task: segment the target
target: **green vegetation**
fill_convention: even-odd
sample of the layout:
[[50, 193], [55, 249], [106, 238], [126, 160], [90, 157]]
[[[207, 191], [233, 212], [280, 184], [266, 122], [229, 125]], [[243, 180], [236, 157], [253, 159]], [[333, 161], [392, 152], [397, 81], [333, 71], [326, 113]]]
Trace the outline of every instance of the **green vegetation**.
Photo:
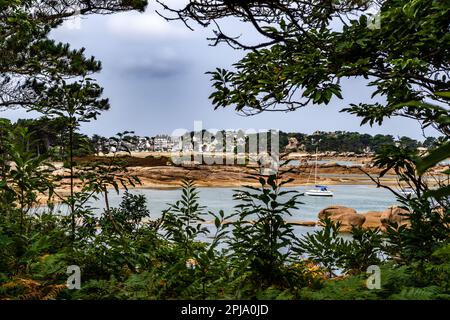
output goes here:
[[[279, 134], [279, 144], [281, 149], [285, 150], [289, 143], [289, 138], [295, 138], [298, 144], [293, 148], [308, 152], [314, 152], [318, 141], [320, 141], [320, 151], [352, 152], [354, 153], [375, 152], [380, 150], [385, 146], [399, 145], [413, 149], [420, 147], [431, 148], [435, 147], [439, 141], [434, 137], [428, 137], [423, 142], [415, 140], [405, 136], [397, 138], [391, 135], [378, 134], [373, 136], [369, 134], [363, 134], [356, 132], [347, 132], [343, 131], [329, 132], [316, 132], [312, 134], [297, 133], [291, 132], [287, 133], [282, 131]], [[32, 143], [28, 146], [29, 150], [39, 155], [53, 151], [53, 160], [63, 159], [66, 152], [65, 146], [67, 146], [70, 135], [70, 127], [66, 124], [67, 120], [63, 117], [57, 117], [52, 119], [47, 116], [36, 119], [20, 119], [15, 123], [9, 123], [8, 119], [3, 119], [6, 127], [16, 128], [20, 127], [25, 128], [32, 134]], [[97, 135], [90, 137], [75, 131], [73, 133], [74, 155], [78, 157], [97, 154], [101, 152], [105, 153], [109, 153], [111, 147], [114, 143], [112, 138], [108, 138]], [[123, 140], [132, 151], [136, 149], [139, 142], [137, 137], [131, 131], [124, 135]], [[246, 150], [249, 150], [249, 137], [246, 142]], [[226, 135], [223, 130], [222, 135], [224, 138], [223, 144], [225, 145], [225, 139]], [[206, 136], [206, 130], [202, 132]]]
[[[362, 123], [381, 124], [386, 117], [401, 116], [417, 120], [423, 128], [432, 126], [442, 134], [437, 140], [427, 139], [429, 155], [421, 156], [409, 139], [402, 139], [399, 145], [386, 144], [381, 136], [374, 163], [381, 171], [380, 176], [393, 169], [400, 180], [414, 190], [415, 196], [397, 194], [398, 199], [409, 212], [409, 226], [389, 225], [386, 232], [353, 229], [351, 239], [341, 239], [338, 225], [323, 219], [323, 228], [298, 239], [286, 219], [301, 203], [301, 195], [282, 188], [290, 182], [282, 169], [271, 175], [253, 174], [260, 187], [248, 187], [238, 195], [234, 212], [212, 212], [200, 205], [194, 181], [183, 181], [181, 199], [167, 208], [160, 219], [152, 219], [145, 198], [126, 192], [118, 209], [111, 207], [107, 198], [111, 188], [118, 190], [139, 183], [139, 178], [126, 176], [126, 169], [114, 154], [109, 162], [76, 163], [76, 132], [80, 122], [92, 120], [109, 106], [100, 86], [87, 75], [100, 70], [100, 63], [65, 45], [47, 40], [48, 32], [74, 13], [52, 1], [0, 1], [0, 107], [19, 106], [40, 112], [66, 128], [68, 134], [38, 133], [45, 125], [32, 130], [0, 120], [0, 299], [450, 299], [450, 217], [448, 171], [442, 173], [445, 178], [431, 183], [428, 172], [440, 161], [449, 157], [449, 41], [448, 27], [450, 10], [444, 1], [381, 0], [381, 23], [378, 29], [367, 28], [367, 17], [346, 21], [347, 13], [359, 13], [368, 6], [365, 1], [333, 1], [317, 4], [299, 1], [195, 1], [185, 10], [178, 11], [178, 17], [206, 24], [221, 17], [236, 16], [252, 23], [269, 42], [251, 48], [219, 32], [217, 41], [253, 50], [235, 66], [237, 71], [219, 70], [213, 74], [215, 91], [212, 96], [215, 106], [234, 106], [239, 110], [254, 113], [282, 105], [289, 111], [308, 103], [326, 103], [341, 95], [339, 80], [344, 77], [368, 77], [378, 94], [386, 98], [386, 103], [356, 104], [343, 110], [362, 117]], [[145, 9], [146, 1], [76, 1], [83, 14]], [[57, 153], [64, 162], [63, 173], [57, 176], [50, 161], [55, 156], [45, 139], [35, 142], [36, 134], [57, 140], [62, 147]], [[82, 282], [80, 290], [68, 290], [66, 268], [73, 265], [81, 267]], [[376, 264], [381, 270], [381, 287], [369, 290], [365, 284], [367, 267]], [[106, 207], [98, 217], [88, 201], [101, 195]], [[128, 149], [124, 143], [129, 133], [121, 133], [115, 139], [116, 151]], [[341, 17], [344, 25], [341, 32], [330, 30], [330, 20]], [[64, 214], [55, 211], [52, 194], [68, 208]], [[64, 178], [70, 181], [68, 195], [56, 189]], [[35, 210], [43, 197], [48, 206], [39, 211]], [[304, 90], [298, 101], [292, 92], [299, 89]], [[378, 177], [372, 177], [378, 187], [391, 188], [380, 184]], [[268, 21], [276, 27], [259, 26]]]
[[[23, 216], [21, 207], [13, 205], [1, 214], [0, 293], [1, 298], [27, 299], [238, 299], [449, 299], [450, 295], [448, 278], [450, 255], [448, 209], [441, 219], [431, 214], [432, 220], [413, 220], [411, 229], [392, 227], [389, 232], [353, 230], [353, 240], [344, 240], [338, 236], [339, 226], [326, 219], [323, 229], [299, 238], [294, 235], [292, 226], [285, 222], [285, 218], [300, 202], [299, 195], [281, 189], [287, 181], [281, 174], [263, 177], [255, 173], [254, 178], [260, 180], [261, 188], [248, 187], [232, 215], [226, 216], [224, 212], [209, 212], [198, 204], [198, 194], [192, 181], [184, 181], [181, 199], [167, 209], [159, 220], [152, 220], [144, 197], [125, 193], [120, 207], [107, 209], [99, 216], [84, 216], [75, 227], [75, 239], [71, 234], [71, 226], [65, 217], [49, 213]], [[82, 290], [70, 290], [64, 287], [67, 279], [66, 270], [68, 265], [79, 265], [82, 271]], [[365, 285], [367, 267], [374, 264], [381, 267], [381, 289], [369, 290]], [[432, 239], [418, 225], [434, 230], [442, 230], [441, 236]], [[423, 236], [432, 241], [423, 245]], [[280, 202], [280, 196], [289, 196]], [[203, 224], [210, 220], [214, 224]]]
[[401, 137], [397, 139], [391, 135], [378, 134], [373, 136], [369, 134], [363, 134], [356, 132], [346, 132], [339, 131], [335, 132], [319, 132], [309, 135], [298, 133], [288, 133], [280, 132], [280, 146], [283, 150], [288, 144], [288, 138], [296, 138], [301, 149], [308, 152], [314, 152], [318, 145], [321, 151], [352, 152], [357, 153], [376, 152], [382, 149], [383, 147], [396, 144], [413, 149], [423, 146], [433, 147], [431, 143], [425, 144], [405, 136]]

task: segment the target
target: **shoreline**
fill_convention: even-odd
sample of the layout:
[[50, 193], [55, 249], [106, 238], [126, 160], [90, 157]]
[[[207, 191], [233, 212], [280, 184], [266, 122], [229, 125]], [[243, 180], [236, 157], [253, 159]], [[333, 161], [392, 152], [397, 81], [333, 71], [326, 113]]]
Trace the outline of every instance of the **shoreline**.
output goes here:
[[[127, 185], [128, 189], [141, 189], [172, 190], [181, 188], [182, 179], [188, 178], [194, 180], [196, 186], [203, 188], [239, 188], [245, 185], [260, 186], [258, 181], [247, 178], [250, 174], [255, 173], [255, 166], [249, 165], [245, 166], [235, 165], [219, 165], [191, 164], [176, 166], [171, 163], [162, 155], [156, 157], [152, 155], [145, 157], [148, 153], [142, 153], [140, 157], [126, 156], [122, 158], [126, 163], [126, 173], [122, 176], [137, 176], [141, 183], [134, 186]], [[317, 164], [317, 178], [314, 182], [314, 162], [310, 161], [293, 166], [285, 166], [294, 169], [283, 178], [294, 180], [284, 186], [288, 187], [311, 186], [316, 184], [333, 185], [377, 185], [362, 170], [376, 178], [382, 170], [370, 166], [371, 158], [337, 157], [322, 157], [329, 162]], [[395, 187], [399, 186], [398, 178], [392, 170], [379, 180], [384, 185]], [[55, 189], [61, 195], [66, 196], [70, 191], [69, 180], [65, 177]], [[58, 175], [68, 175], [68, 170], [62, 168], [62, 164], [54, 163], [59, 168], [53, 174]], [[78, 158], [80, 162], [100, 161], [106, 157]], [[337, 161], [352, 162], [359, 165], [350, 165], [338, 164]], [[450, 166], [436, 167], [435, 174]], [[75, 182], [76, 191], [80, 190], [79, 181]], [[46, 198], [42, 197], [42, 201], [46, 202]]]

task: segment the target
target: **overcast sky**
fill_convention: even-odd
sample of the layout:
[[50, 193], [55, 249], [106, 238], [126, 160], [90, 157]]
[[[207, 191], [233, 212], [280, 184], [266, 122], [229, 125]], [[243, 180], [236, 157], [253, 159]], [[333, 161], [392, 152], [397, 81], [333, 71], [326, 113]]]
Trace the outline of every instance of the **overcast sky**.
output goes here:
[[[204, 129], [266, 129], [270, 128], [298, 132], [311, 133], [317, 130], [326, 131], [340, 130], [365, 132], [373, 134], [384, 133], [400, 136], [405, 135], [418, 139], [423, 139], [419, 125], [414, 121], [393, 119], [387, 120], [382, 127], [359, 126], [360, 120], [354, 116], [338, 112], [349, 103], [369, 101], [371, 92], [361, 80], [351, 79], [343, 82], [344, 100], [334, 100], [327, 106], [312, 106], [289, 113], [268, 113], [250, 117], [240, 116], [231, 108], [214, 111], [208, 97], [212, 91], [209, 76], [204, 73], [219, 67], [228, 68], [243, 55], [243, 51], [234, 50], [224, 45], [217, 47], [210, 47], [206, 38], [212, 35], [212, 30], [195, 26], [194, 33], [177, 22], [167, 22], [154, 13], [155, 5], [149, 5], [145, 14], [131, 12], [104, 16], [91, 16], [82, 20], [78, 29], [76, 21], [67, 23], [52, 33], [53, 38], [63, 42], [69, 42], [73, 48], [86, 48], [86, 54], [94, 56], [103, 63], [103, 71], [95, 76], [103, 87], [105, 96], [110, 99], [111, 110], [102, 114], [97, 121], [82, 126], [82, 131], [90, 135], [96, 133], [107, 137], [123, 130], [132, 130], [140, 135], [149, 136], [161, 133], [169, 134], [178, 128], [193, 130], [194, 121], [203, 121]], [[3, 112], [0, 116], [14, 119], [31, 116], [21, 111]], [[236, 35], [243, 33], [244, 28], [236, 22], [230, 21], [226, 27]], [[250, 40], [256, 40], [256, 34], [249, 32], [243, 34]]]

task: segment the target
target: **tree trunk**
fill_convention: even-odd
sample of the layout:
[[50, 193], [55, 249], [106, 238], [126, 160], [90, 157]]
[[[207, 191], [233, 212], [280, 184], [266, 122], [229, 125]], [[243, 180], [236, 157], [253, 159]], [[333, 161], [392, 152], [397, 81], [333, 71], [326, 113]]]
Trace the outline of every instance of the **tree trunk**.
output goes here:
[[72, 233], [72, 241], [76, 240], [75, 239], [75, 212], [74, 191], [74, 178], [73, 157], [73, 136], [74, 132], [73, 122], [73, 118], [70, 119], [69, 132], [69, 141], [70, 173], [70, 207], [72, 219], [71, 225]]
[[109, 215], [110, 211], [110, 206], [109, 202], [108, 193], [107, 189], [105, 187], [105, 193], [104, 191], [105, 197], [105, 203], [106, 209]]

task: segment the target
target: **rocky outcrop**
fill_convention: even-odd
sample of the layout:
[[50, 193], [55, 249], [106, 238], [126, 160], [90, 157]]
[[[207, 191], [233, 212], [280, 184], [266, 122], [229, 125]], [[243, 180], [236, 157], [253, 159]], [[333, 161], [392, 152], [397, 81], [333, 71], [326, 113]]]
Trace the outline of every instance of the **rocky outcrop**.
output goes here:
[[300, 226], [313, 227], [317, 225], [317, 222], [315, 221], [310, 221], [297, 220], [293, 221], [289, 221], [289, 222], [291, 225]]
[[386, 231], [387, 225], [395, 225], [400, 226], [404, 225], [409, 226], [409, 219], [408, 217], [409, 211], [399, 206], [393, 206], [388, 208], [384, 211], [370, 211], [362, 214], [358, 214], [355, 209], [343, 206], [330, 206], [320, 211], [318, 216], [320, 220], [328, 216], [332, 221], [341, 223], [341, 232], [350, 232], [353, 226], [360, 226], [364, 229], [374, 229], [378, 228], [382, 231]]
[[388, 208], [384, 211], [371, 211], [359, 214], [365, 217], [365, 220], [362, 226], [363, 229], [374, 229], [378, 228], [382, 231], [385, 232], [388, 225], [395, 225], [399, 226], [404, 225], [409, 225], [409, 221], [408, 217], [409, 211], [401, 207], [397, 206], [393, 206]]
[[321, 210], [318, 215], [319, 219], [323, 219], [327, 217], [330, 217], [338, 215], [347, 214], [355, 214], [357, 213], [355, 209], [349, 207], [341, 206], [335, 205], [337, 206], [333, 206], [325, 207], [327, 208]]
[[397, 206], [392, 206], [383, 212], [380, 218], [380, 221], [384, 229], [389, 225], [395, 225], [399, 226], [406, 225], [408, 226], [410, 224], [408, 216], [409, 212], [409, 211], [401, 207]]
[[378, 211], [370, 211], [362, 214], [365, 216], [365, 221], [363, 225], [362, 224], [363, 229], [372, 229], [381, 228], [382, 226], [381, 221], [381, 217], [383, 213], [384, 212]]
[[351, 231], [352, 227], [362, 227], [365, 221], [365, 216], [357, 213], [355, 209], [343, 206], [330, 206], [320, 211], [318, 215], [319, 219], [323, 219], [328, 217], [334, 222], [340, 222], [341, 226], [340, 231], [346, 233]]

